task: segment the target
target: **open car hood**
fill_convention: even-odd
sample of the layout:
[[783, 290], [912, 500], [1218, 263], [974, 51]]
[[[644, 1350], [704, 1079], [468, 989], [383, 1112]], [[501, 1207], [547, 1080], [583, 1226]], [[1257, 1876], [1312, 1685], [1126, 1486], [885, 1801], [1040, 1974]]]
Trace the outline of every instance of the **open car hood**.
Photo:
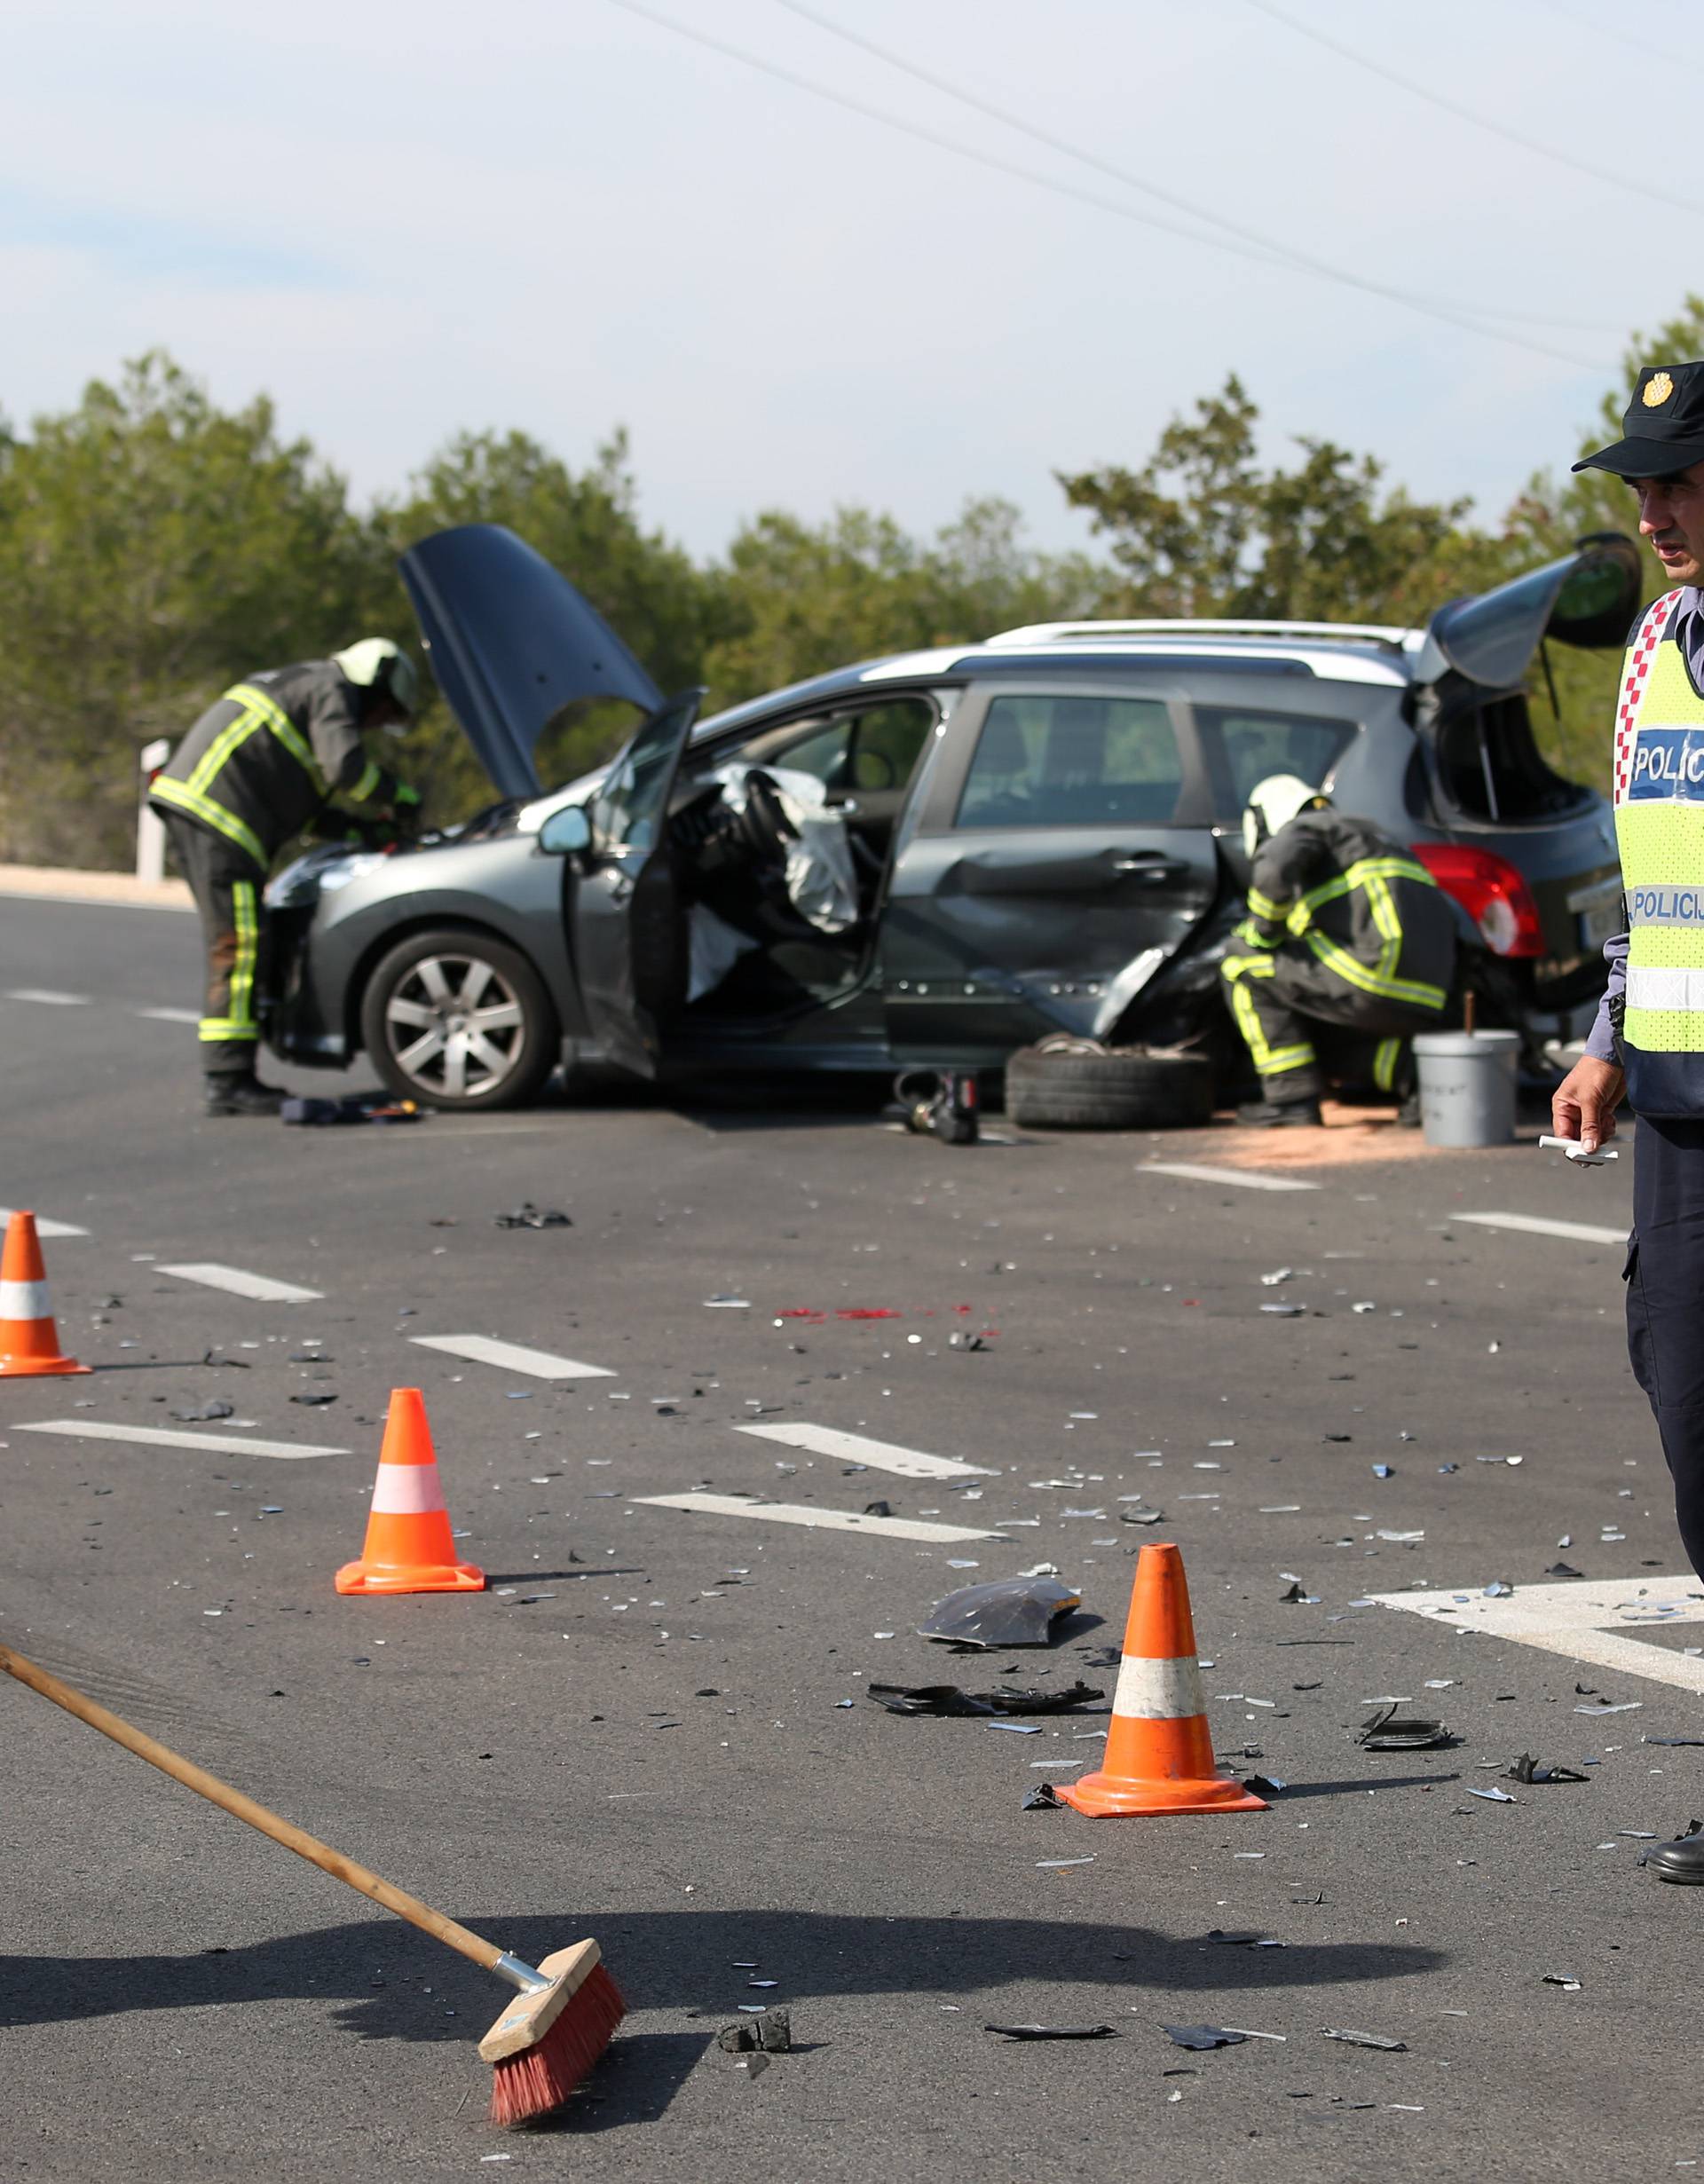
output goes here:
[[623, 643], [568, 580], [516, 534], [500, 524], [462, 525], [436, 532], [407, 549], [398, 563], [438, 682], [487, 775], [501, 796], [536, 797], [540, 787], [532, 753], [545, 729], [567, 705], [578, 700], [607, 697], [626, 700], [651, 714], [662, 703], [662, 694]]
[[1612, 531], [1582, 537], [1573, 553], [1479, 595], [1451, 602], [1432, 617], [1416, 670], [1417, 679], [1431, 681], [1450, 668], [1482, 686], [1507, 688], [1521, 683], [1534, 653], [1545, 638], [1590, 649], [1622, 646], [1641, 600], [1642, 566], [1637, 548], [1629, 538]]

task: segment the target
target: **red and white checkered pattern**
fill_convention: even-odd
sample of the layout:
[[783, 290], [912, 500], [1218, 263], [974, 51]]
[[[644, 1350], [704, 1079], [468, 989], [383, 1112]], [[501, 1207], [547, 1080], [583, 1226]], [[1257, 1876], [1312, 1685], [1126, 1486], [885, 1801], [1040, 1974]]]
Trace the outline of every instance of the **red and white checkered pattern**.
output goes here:
[[1613, 802], [1619, 807], [1626, 799], [1631, 769], [1635, 727], [1651, 663], [1667, 621], [1682, 594], [1678, 588], [1659, 598], [1647, 611], [1631, 646], [1625, 681], [1617, 715], [1613, 743]]

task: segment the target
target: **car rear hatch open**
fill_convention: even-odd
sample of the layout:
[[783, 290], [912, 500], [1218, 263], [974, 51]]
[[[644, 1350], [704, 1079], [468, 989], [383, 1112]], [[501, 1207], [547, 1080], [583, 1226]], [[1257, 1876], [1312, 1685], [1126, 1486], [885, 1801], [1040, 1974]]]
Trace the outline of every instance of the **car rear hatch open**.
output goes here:
[[533, 798], [541, 789], [533, 755], [543, 733], [571, 703], [596, 698], [626, 700], [651, 714], [664, 702], [660, 690], [608, 624], [564, 577], [513, 532], [500, 524], [477, 524], [438, 531], [402, 555], [399, 566], [439, 686], [493, 785], [506, 798]]
[[1621, 646], [1640, 603], [1641, 563], [1633, 542], [1616, 532], [1582, 538], [1573, 553], [1480, 595], [1452, 602], [1432, 616], [1416, 658], [1416, 726], [1427, 757], [1436, 819], [1451, 838], [1448, 844], [1416, 844], [1417, 852], [1464, 905], [1496, 954], [1530, 959], [1540, 1004], [1566, 1010], [1601, 986], [1600, 942], [1616, 920], [1620, 882], [1610, 809], [1602, 795], [1557, 773], [1544, 759], [1533, 733], [1523, 682], [1546, 640], [1596, 650]]

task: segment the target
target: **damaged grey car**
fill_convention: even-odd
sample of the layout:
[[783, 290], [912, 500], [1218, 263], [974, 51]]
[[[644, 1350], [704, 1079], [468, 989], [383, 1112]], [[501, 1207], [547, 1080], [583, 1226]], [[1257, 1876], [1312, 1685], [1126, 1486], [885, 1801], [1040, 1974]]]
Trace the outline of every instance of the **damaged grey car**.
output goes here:
[[[1248, 1064], [1219, 999], [1217, 967], [1248, 883], [1238, 822], [1250, 788], [1270, 773], [1296, 773], [1411, 847], [1457, 903], [1483, 1021], [1519, 1025], [1534, 1051], [1582, 1027], [1604, 981], [1599, 944], [1614, 925], [1620, 881], [1608, 805], [1547, 766], [1534, 744], [1522, 682], [1542, 641], [1619, 646], [1638, 601], [1639, 566], [1629, 542], [1606, 533], [1509, 585], [1440, 609], [1424, 630], [1352, 625], [1164, 621], [1051, 624], [848, 666], [700, 720], [698, 690], [668, 697], [570, 583], [507, 529], [468, 524], [422, 540], [400, 564], [438, 682], [501, 800], [466, 822], [389, 854], [324, 844], [280, 872], [267, 891], [277, 937], [265, 1036], [286, 1060], [343, 1068], [362, 1052], [395, 1094], [442, 1108], [487, 1109], [527, 1101], [564, 1057], [591, 1049], [638, 1074], [679, 1083], [732, 1070], [888, 1072], [905, 1066], [998, 1070], [1015, 1050], [1060, 1032], [1212, 1060], [1222, 1094], [1243, 1083]], [[564, 708], [589, 698], [625, 699], [642, 715], [629, 744], [598, 774], [547, 790], [533, 754]]]

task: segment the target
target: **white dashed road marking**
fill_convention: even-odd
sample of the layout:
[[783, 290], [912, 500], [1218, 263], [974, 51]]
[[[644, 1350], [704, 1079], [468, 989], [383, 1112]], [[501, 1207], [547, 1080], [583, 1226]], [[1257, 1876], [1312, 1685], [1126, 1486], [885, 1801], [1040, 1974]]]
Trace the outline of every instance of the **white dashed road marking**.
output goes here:
[[1691, 1574], [1560, 1582], [1518, 1587], [1506, 1597], [1488, 1598], [1477, 1588], [1453, 1593], [1444, 1589], [1372, 1596], [1377, 1604], [1410, 1612], [1455, 1629], [1482, 1633], [1561, 1655], [1570, 1660], [1704, 1693], [1704, 1660], [1641, 1643], [1630, 1634], [1633, 1630], [1704, 1622], [1704, 1587]]
[[[90, 1233], [83, 1227], [51, 1219], [38, 1215], [36, 1218], [36, 1226], [38, 1237], [43, 1240], [85, 1236]], [[14, 1210], [8, 1207], [0, 1207], [0, 1224], [9, 1221]]]
[[632, 1497], [635, 1504], [822, 1529], [876, 1534], [890, 1538], [941, 1543], [1000, 1539], [1002, 1534], [916, 1520], [873, 1516], [799, 1505], [759, 1502], [728, 1494], [690, 1493], [678, 1494]]
[[70, 1437], [113, 1440], [142, 1445], [204, 1451], [228, 1455], [242, 1455], [289, 1460], [345, 1455], [351, 1452], [340, 1447], [280, 1443], [268, 1440], [210, 1434], [193, 1434], [92, 1421], [52, 1420], [20, 1424], [13, 1431], [59, 1434]]
[[137, 1017], [180, 1024], [193, 1025], [201, 1021], [197, 1012], [186, 1009], [166, 1007], [138, 1008], [132, 1012]]
[[324, 1293], [212, 1262], [199, 1262], [160, 1266], [158, 1272], [257, 1301], [284, 1303], [318, 1301]]
[[1287, 1192], [1316, 1190], [1322, 1187], [1315, 1183], [1267, 1172], [1196, 1164], [1149, 1161], [1138, 1163], [1138, 1171], [1209, 1183], [1265, 1190]]
[[1610, 1227], [1507, 1212], [1460, 1212], [1448, 1217], [1453, 1221], [1580, 1242], [1613, 1245], [1627, 1243], [1628, 1227]]
[[904, 1477], [923, 1478], [951, 1478], [994, 1475], [987, 1469], [958, 1459], [938, 1456], [879, 1441], [849, 1432], [802, 1422], [743, 1425], [735, 1429], [746, 1434]]
[[21, 989], [7, 991], [6, 999], [57, 1006], [77, 1006], [89, 1005], [89, 997], [52, 990]]
[[544, 1352], [474, 1334], [410, 1337], [414, 1344], [512, 1372], [555, 1381], [619, 1376], [612, 1370]]

